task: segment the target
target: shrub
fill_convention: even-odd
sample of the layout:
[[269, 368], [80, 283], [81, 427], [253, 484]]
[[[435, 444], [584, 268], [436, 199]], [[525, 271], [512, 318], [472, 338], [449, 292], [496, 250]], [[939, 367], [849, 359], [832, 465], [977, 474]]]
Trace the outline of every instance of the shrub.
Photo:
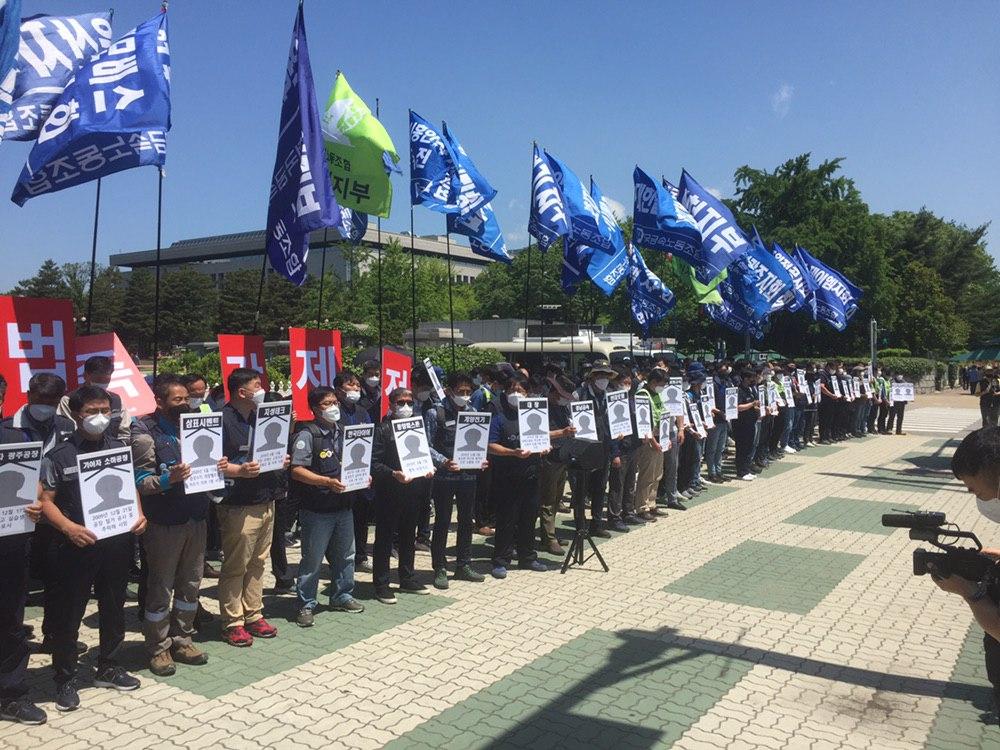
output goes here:
[[886, 369], [890, 370], [894, 373], [902, 373], [909, 381], [916, 382], [935, 369], [935, 362], [929, 359], [910, 357], [889, 356], [880, 358], [879, 363], [884, 370]]
[[879, 358], [888, 357], [897, 357], [908, 358], [912, 357], [911, 350], [904, 348], [886, 348], [878, 351], [877, 353]]
[[939, 361], [935, 365], [935, 390], [943, 390], [944, 384], [948, 369], [947, 364]]
[[953, 362], [948, 364], [948, 372], [947, 376], [948, 382], [950, 388], [955, 388], [957, 382], [958, 376], [958, 364]]

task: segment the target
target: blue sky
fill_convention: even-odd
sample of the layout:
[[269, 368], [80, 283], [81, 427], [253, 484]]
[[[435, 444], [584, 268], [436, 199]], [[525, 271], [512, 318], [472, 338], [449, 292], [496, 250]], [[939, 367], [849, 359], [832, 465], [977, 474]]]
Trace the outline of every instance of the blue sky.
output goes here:
[[[974, 226], [1000, 217], [1000, 4], [994, 0], [806, 3], [798, 2], [715, 2], [701, 6], [671, 2], [511, 1], [493, 3], [306, 0], [306, 16], [314, 77], [321, 109], [338, 68], [370, 106], [380, 97], [383, 121], [403, 157], [404, 177], [395, 177], [395, 204], [385, 229], [408, 230], [407, 108], [434, 122], [444, 118], [499, 193], [494, 203], [511, 248], [525, 245], [532, 139], [565, 161], [584, 178], [592, 173], [606, 194], [631, 208], [632, 166], [676, 177], [684, 166], [703, 184], [731, 196], [733, 170], [744, 164], [766, 169], [807, 150], [818, 160], [840, 155], [873, 211], [927, 208], [958, 222]], [[295, 0], [175, 0], [170, 4], [173, 128], [169, 135], [163, 235], [165, 246], [178, 239], [262, 228], [275, 147], [283, 74], [296, 7]], [[23, 209], [0, 199], [0, 290], [33, 273], [46, 256], [62, 262], [89, 258], [95, 188], [90, 184], [30, 200]], [[155, 247], [156, 171], [145, 167], [104, 180], [98, 255]], [[76, 14], [106, 7], [100, 0], [24, 0], [24, 13]], [[28, 152], [28, 143], [0, 144], [0, 187], [8, 196]], [[156, 13], [158, 1], [117, 0], [116, 36]], [[444, 216], [417, 208], [416, 232], [443, 233]], [[990, 251], [1000, 253], [997, 226], [990, 232]]]

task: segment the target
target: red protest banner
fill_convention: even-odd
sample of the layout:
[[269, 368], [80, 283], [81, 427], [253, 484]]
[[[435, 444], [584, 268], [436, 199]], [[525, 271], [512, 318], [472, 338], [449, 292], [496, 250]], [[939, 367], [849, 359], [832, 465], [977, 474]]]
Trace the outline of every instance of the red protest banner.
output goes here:
[[60, 376], [66, 381], [68, 390], [75, 388], [77, 380], [74, 368], [73, 349], [75, 328], [72, 304], [69, 300], [0, 296], [0, 323], [3, 333], [3, 354], [0, 358], [0, 372], [9, 383], [3, 413], [10, 415], [26, 402], [26, 393], [31, 376], [36, 373], [49, 372]]
[[341, 331], [301, 328], [289, 328], [289, 351], [293, 409], [298, 420], [312, 420], [312, 414], [308, 404], [308, 393], [317, 386], [333, 387], [334, 376], [342, 369]]
[[75, 357], [77, 381], [82, 383], [84, 365], [87, 359], [93, 356], [106, 356], [112, 358], [114, 363], [114, 370], [107, 390], [114, 392], [122, 399], [123, 406], [132, 417], [150, 414], [156, 409], [155, 398], [149, 386], [131, 356], [115, 333], [105, 333], [75, 338]]
[[269, 384], [267, 377], [264, 350], [264, 341], [262, 336], [230, 334], [219, 334], [218, 338], [222, 379], [227, 401], [231, 398], [227, 383], [229, 374], [235, 369], [242, 367], [248, 367], [261, 373], [261, 383], [266, 390]]
[[410, 388], [413, 359], [409, 356], [383, 347], [382, 352], [382, 361], [381, 380], [382, 396], [380, 400], [381, 410], [381, 417], [385, 416], [388, 410], [388, 396], [396, 387]]

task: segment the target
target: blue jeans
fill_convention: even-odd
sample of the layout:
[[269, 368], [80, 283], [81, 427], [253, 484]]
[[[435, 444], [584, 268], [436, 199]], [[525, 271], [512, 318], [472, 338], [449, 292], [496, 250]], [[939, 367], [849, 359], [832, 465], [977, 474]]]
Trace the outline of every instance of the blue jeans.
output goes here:
[[713, 429], [709, 430], [704, 449], [706, 466], [709, 476], [717, 476], [722, 474], [721, 463], [729, 432], [729, 423], [726, 421], [720, 421]]
[[794, 407], [786, 407], [784, 414], [784, 422], [781, 436], [779, 441], [779, 445], [782, 450], [788, 446], [792, 433], [792, 428], [795, 420], [796, 414], [798, 410]]
[[804, 408], [801, 406], [795, 407], [791, 433], [789, 441], [794, 449], [798, 450], [803, 447], [804, 413]]
[[301, 535], [301, 558], [298, 570], [297, 594], [301, 607], [311, 609], [316, 608], [320, 568], [324, 555], [330, 568], [331, 582], [330, 605], [344, 604], [352, 598], [354, 587], [355, 546], [353, 514], [350, 509], [325, 513], [301, 509], [299, 516]]

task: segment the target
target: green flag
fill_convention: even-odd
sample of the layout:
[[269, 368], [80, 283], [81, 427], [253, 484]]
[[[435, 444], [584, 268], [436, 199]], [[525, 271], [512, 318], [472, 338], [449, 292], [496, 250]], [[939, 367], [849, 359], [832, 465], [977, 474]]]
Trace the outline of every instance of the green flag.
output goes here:
[[328, 167], [334, 193], [340, 206], [383, 217], [389, 217], [392, 199], [392, 188], [388, 173], [389, 168], [398, 162], [400, 158], [387, 132], [360, 97], [352, 90], [342, 73], [338, 73], [324, 113], [321, 119]]
[[692, 288], [698, 298], [699, 304], [720, 304], [723, 300], [716, 288], [721, 281], [727, 278], [728, 270], [724, 270], [706, 284], [698, 281], [693, 267], [684, 261], [674, 256], [672, 262], [674, 272], [680, 277], [689, 281]]

